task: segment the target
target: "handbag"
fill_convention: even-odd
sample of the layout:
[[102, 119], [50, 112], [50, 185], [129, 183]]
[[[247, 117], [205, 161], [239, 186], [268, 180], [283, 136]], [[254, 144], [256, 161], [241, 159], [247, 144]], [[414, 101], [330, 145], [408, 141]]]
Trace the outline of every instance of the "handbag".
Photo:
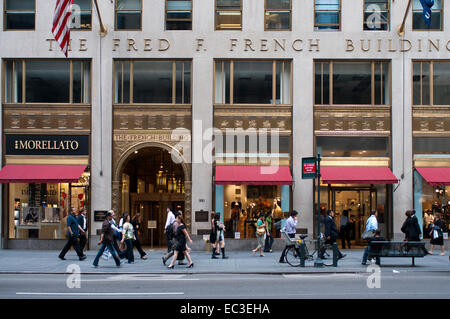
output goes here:
[[257, 231], [257, 235], [259, 236], [263, 236], [265, 234], [265, 230], [262, 226], [261, 228], [258, 228]]
[[126, 250], [126, 246], [125, 242], [120, 242], [119, 246], [119, 250], [122, 251]]
[[362, 239], [367, 240], [371, 239], [374, 235], [373, 231], [371, 230], [367, 230], [365, 231], [364, 231], [362, 235]]

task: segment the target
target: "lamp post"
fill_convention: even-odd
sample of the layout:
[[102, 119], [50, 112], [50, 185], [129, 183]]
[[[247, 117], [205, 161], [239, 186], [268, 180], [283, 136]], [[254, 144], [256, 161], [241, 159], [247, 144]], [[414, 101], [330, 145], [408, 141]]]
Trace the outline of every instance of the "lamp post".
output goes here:
[[317, 202], [318, 200], [317, 207], [317, 258], [314, 263], [314, 267], [315, 267], [319, 268], [324, 266], [323, 260], [321, 259], [320, 254], [320, 239], [321, 241], [320, 234], [320, 180], [321, 176], [320, 171], [320, 164], [321, 158], [320, 154], [317, 154], [317, 172], [316, 174], [318, 183], [317, 190]]

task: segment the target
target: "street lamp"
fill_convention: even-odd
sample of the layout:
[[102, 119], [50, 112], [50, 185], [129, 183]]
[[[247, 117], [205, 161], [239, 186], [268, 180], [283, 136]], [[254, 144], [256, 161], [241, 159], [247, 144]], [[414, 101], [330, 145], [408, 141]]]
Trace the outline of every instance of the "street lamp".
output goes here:
[[320, 256], [320, 242], [321, 238], [320, 233], [320, 180], [321, 176], [320, 171], [320, 164], [321, 158], [320, 154], [317, 154], [317, 178], [318, 182], [317, 193], [317, 202], [318, 200], [317, 207], [317, 258], [314, 263], [314, 267], [315, 267], [319, 268], [324, 266], [323, 260]]

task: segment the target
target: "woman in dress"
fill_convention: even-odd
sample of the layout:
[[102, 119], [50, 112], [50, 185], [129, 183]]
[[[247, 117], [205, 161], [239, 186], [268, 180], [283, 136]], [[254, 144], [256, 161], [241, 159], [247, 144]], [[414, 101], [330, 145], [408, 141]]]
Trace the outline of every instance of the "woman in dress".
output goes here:
[[133, 244], [133, 242], [136, 238], [134, 234], [134, 230], [133, 226], [130, 221], [130, 216], [127, 212], [123, 217], [123, 236], [121, 242], [122, 246], [125, 241], [126, 247], [126, 253], [125, 255], [128, 261], [128, 263], [134, 263]]
[[253, 251], [252, 249], [253, 254], [255, 254], [259, 249], [260, 253], [260, 257], [264, 257], [263, 251], [265, 242], [265, 232], [266, 234], [265, 228], [264, 213], [261, 213], [259, 216], [256, 227], [256, 234], [258, 245]]
[[180, 253], [184, 254], [189, 262], [187, 268], [193, 268], [194, 264], [187, 249], [187, 245], [186, 244], [188, 240], [191, 245], [193, 243], [187, 231], [181, 214], [177, 214], [176, 219], [178, 226], [175, 233], [175, 238], [177, 242], [174, 251], [174, 255], [172, 259], [171, 264], [167, 267], [170, 269], [174, 269], [174, 264], [178, 257]]
[[432, 239], [430, 241], [431, 247], [429, 252], [432, 256], [433, 252], [434, 246], [437, 245], [441, 247], [441, 256], [445, 256], [445, 248], [443, 240], [443, 233], [445, 229], [445, 224], [440, 217], [439, 213], [436, 213], [434, 219], [434, 220], [429, 226], [428, 230], [429, 234]]

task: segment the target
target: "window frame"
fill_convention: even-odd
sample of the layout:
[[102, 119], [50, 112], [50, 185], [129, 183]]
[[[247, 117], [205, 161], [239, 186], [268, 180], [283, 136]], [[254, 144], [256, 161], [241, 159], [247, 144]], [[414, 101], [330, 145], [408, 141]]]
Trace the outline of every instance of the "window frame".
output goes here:
[[[446, 108], [450, 106], [450, 102], [447, 104], [434, 104], [434, 63], [450, 63], [450, 59], [441, 59], [443, 60], [432, 59], [428, 60], [424, 59], [412, 59], [411, 62], [411, 107], [441, 107]], [[423, 86], [422, 77], [423, 63], [430, 63], [429, 78], [430, 78], [429, 83], [429, 92], [430, 98], [429, 96], [430, 104], [423, 104]], [[414, 104], [414, 63], [420, 63], [421, 74], [420, 85], [420, 98], [421, 104]]]
[[240, 18], [240, 27], [238, 28], [220, 28], [218, 27], [217, 16], [219, 13], [225, 11], [223, 10], [218, 9], [217, 4], [217, 0], [215, 0], [215, 14], [214, 19], [215, 31], [242, 31], [243, 29], [243, 18], [242, 20], [243, 14], [243, 9], [242, 0], [240, 0], [240, 6], [239, 10], [235, 9], [236, 10], [229, 9], [231, 10], [226, 10], [226, 12], [239, 12]]
[[140, 2], [140, 28], [138, 29], [118, 29], [117, 24], [117, 16], [118, 12], [132, 12], [134, 11], [122, 10], [118, 10], [117, 6], [118, 2], [118, 0], [115, 0], [114, 3], [115, 6], [114, 11], [114, 31], [126, 31], [124, 32], [133, 31], [142, 31], [143, 19], [143, 0], [139, 0]]
[[[165, 0], [165, 4], [164, 25], [164, 30], [167, 31], [193, 31], [193, 0], [187, 0], [185, 1], [190, 1], [191, 5], [190, 14], [191, 18], [189, 19], [168, 19], [167, 16], [169, 11], [168, 8], [167, 4], [169, 0]], [[167, 22], [169, 21], [187, 21], [191, 22], [191, 28], [189, 29], [168, 29], [167, 26]]]
[[[314, 106], [319, 107], [377, 107], [375, 108], [384, 107], [392, 107], [392, 60], [384, 59], [366, 59], [362, 60], [354, 59], [313, 59], [313, 100]], [[343, 63], [362, 62], [367, 62], [371, 64], [371, 104], [335, 104], [334, 101], [333, 91], [334, 87], [333, 74], [333, 63], [337, 62]], [[375, 96], [375, 63], [388, 63], [389, 69], [389, 75], [388, 79], [389, 83], [389, 98], [386, 104], [375, 104], [376, 99]], [[328, 85], [329, 93], [329, 104], [316, 104], [316, 83], [315, 79], [316, 75], [316, 65], [319, 63], [329, 63], [329, 81]], [[321, 93], [323, 94], [325, 83], [323, 83], [323, 71], [322, 74], [322, 84]], [[322, 102], [324, 100], [322, 95], [321, 100]], [[383, 85], [379, 86], [383, 88]]]
[[[75, 29], [71, 27], [70, 29], [71, 33], [73, 31], [77, 32], [80, 31], [92, 31], [93, 21], [92, 22], [93, 10], [93, 0], [89, 0], [91, 1], [91, 6], [90, 10], [82, 10], [79, 12], [90, 12], [91, 14], [91, 19], [90, 28], [87, 28]], [[75, 1], [77, 0], [73, 0]]]
[[[88, 106], [92, 105], [92, 59], [88, 59], [84, 58], [80, 59], [66, 59], [62, 60], [60, 59], [38, 58], [16, 58], [11, 59], [3, 59], [2, 68], [2, 77], [3, 81], [2, 88], [2, 103], [10, 105], [19, 105], [23, 104], [32, 105], [73, 105]], [[39, 62], [68, 61], [69, 63], [69, 71], [70, 75], [69, 82], [69, 102], [26, 102], [26, 62], [30, 61]], [[89, 93], [89, 103], [73, 103], [73, 62], [89, 62]], [[7, 102], [6, 99], [6, 62], [21, 62], [22, 66], [22, 90], [21, 94], [22, 98], [22, 102]]]
[[[213, 59], [213, 95], [212, 97], [213, 101], [213, 105], [217, 105], [238, 106], [242, 105], [249, 106], [249, 105], [277, 107], [289, 106], [293, 105], [293, 59], [227, 59], [219, 58], [217, 59]], [[250, 103], [234, 103], [234, 62], [272, 62], [272, 104]], [[276, 79], [277, 74], [276, 71], [276, 66], [277, 62], [290, 62], [290, 97], [289, 95], [290, 103], [288, 104], [276, 104], [276, 90], [277, 86]], [[216, 62], [230, 62], [230, 81], [228, 90], [230, 95], [230, 103], [216, 103]]]
[[6, 8], [6, 2], [9, 0], [4, 0], [3, 3], [3, 31], [35, 31], [36, 29], [36, 0], [34, 0], [34, 19], [33, 23], [34, 25], [32, 29], [8, 29], [7, 26], [7, 18], [8, 12], [16, 12], [14, 13], [23, 12], [28, 12], [28, 11], [8, 10]]
[[[276, 10], [267, 8], [267, 0], [264, 0], [264, 31], [292, 31], [292, 0], [288, 0], [290, 1], [290, 7], [291, 8], [282, 10], [283, 9]], [[266, 18], [270, 15], [268, 13], [272, 11], [283, 12], [289, 13], [289, 27], [286, 29], [271, 29], [267, 28]]]
[[[112, 72], [113, 76], [112, 77], [113, 84], [112, 85], [113, 93], [112, 104], [115, 105], [166, 105], [170, 106], [177, 105], [177, 106], [184, 105], [192, 105], [193, 89], [193, 63], [192, 59], [185, 59], [181, 58], [175, 59], [134, 59], [119, 58], [113, 59]], [[136, 103], [133, 101], [134, 95], [134, 62], [172, 62], [172, 103], [151, 103], [147, 102], [141, 103], [142, 102]], [[190, 62], [190, 103], [181, 103], [176, 103], [176, 62]], [[123, 99], [123, 93], [122, 96], [122, 102], [115, 102], [116, 88], [116, 62], [130, 62], [130, 83], [129, 102], [124, 104]], [[181, 83], [183, 83], [182, 88], [182, 98], [183, 102], [185, 101], [184, 94], [184, 76]]]
[[[411, 12], [412, 10], [411, 19], [411, 27], [412, 31], [438, 32], [442, 31], [444, 30], [443, 26], [444, 20], [443, 16], [444, 14], [443, 6], [444, 8], [444, 1], [446, 0], [441, 0], [440, 17], [440, 29], [430, 29], [432, 28], [424, 29], [414, 29], [414, 13], [418, 13], [422, 14], [423, 10], [422, 8], [414, 10], [414, 0], [412, 0], [412, 5]], [[432, 12], [436, 12], [438, 10], [433, 10], [432, 8]]]
[[[366, 11], [365, 9], [366, 5], [366, 1], [368, 1], [369, 0], [364, 0], [363, 3], [363, 31], [366, 32], [389, 32], [391, 29], [391, 0], [386, 0], [387, 2], [387, 10], [388, 22], [383, 24], [387, 24], [387, 29], [385, 30], [373, 29], [375, 30], [369, 29], [365, 29], [365, 28], [367, 24], [365, 20], [365, 15]], [[378, 11], [381, 12], [385, 12], [383, 11]]]
[[313, 20], [314, 22], [313, 27], [313, 31], [318, 32], [316, 31], [323, 32], [328, 32], [326, 31], [337, 32], [342, 31], [342, 0], [338, 0], [339, 2], [338, 16], [339, 18], [339, 28], [337, 29], [329, 29], [331, 28], [323, 29], [319, 29], [316, 27], [320, 24], [316, 24], [316, 18], [315, 20], [316, 14], [316, 12], [337, 12], [334, 10], [316, 10], [316, 0], [314, 0], [314, 5]]

